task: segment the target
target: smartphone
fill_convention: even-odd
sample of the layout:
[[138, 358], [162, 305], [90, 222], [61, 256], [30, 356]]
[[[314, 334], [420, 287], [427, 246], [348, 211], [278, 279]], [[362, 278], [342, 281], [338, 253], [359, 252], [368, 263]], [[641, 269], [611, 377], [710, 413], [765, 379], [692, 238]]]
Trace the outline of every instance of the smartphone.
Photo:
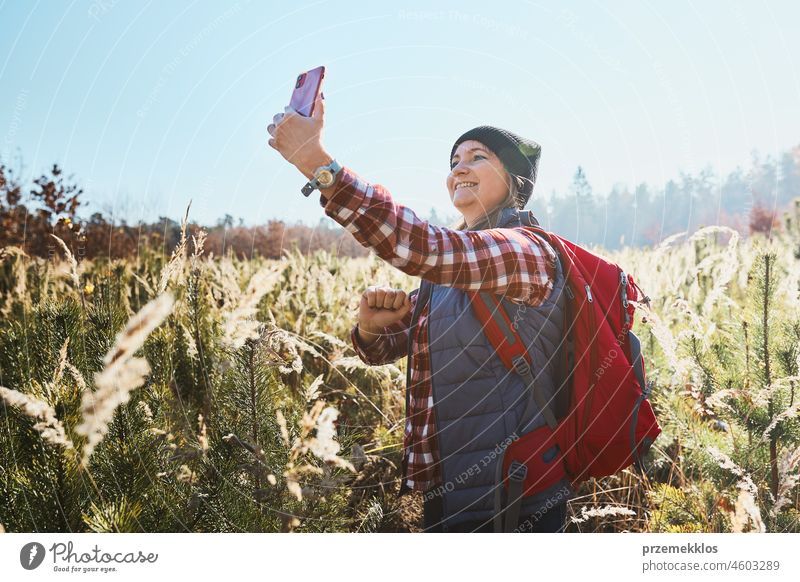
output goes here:
[[308, 117], [312, 115], [315, 102], [320, 91], [325, 72], [325, 66], [320, 66], [316, 68], [300, 74], [297, 78], [290, 102], [290, 106], [301, 115]]

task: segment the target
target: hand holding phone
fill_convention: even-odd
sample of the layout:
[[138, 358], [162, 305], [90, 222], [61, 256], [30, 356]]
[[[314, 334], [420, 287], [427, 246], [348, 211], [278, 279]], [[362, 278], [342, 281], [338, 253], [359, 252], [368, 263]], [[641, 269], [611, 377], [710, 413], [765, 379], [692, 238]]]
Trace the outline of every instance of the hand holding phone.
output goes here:
[[329, 163], [332, 159], [322, 144], [322, 133], [324, 125], [325, 107], [321, 90], [321, 82], [324, 75], [324, 67], [321, 66], [298, 76], [290, 103], [283, 112], [275, 115], [267, 130], [271, 137], [268, 141], [268, 145], [279, 152], [285, 159], [294, 165], [307, 177], [312, 177], [315, 168]]

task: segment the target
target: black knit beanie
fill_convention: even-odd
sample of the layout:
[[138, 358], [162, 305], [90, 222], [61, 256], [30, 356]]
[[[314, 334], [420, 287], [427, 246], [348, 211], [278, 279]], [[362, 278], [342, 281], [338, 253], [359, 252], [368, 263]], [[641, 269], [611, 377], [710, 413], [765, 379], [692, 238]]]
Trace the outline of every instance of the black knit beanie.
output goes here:
[[523, 138], [509, 131], [493, 126], [484, 125], [472, 129], [461, 135], [453, 145], [450, 156], [451, 161], [458, 145], [466, 140], [475, 140], [479, 141], [493, 151], [503, 163], [506, 170], [511, 174], [517, 177], [519, 189], [520, 208], [524, 207], [531, 195], [536, 181], [541, 148], [539, 144], [531, 140]]

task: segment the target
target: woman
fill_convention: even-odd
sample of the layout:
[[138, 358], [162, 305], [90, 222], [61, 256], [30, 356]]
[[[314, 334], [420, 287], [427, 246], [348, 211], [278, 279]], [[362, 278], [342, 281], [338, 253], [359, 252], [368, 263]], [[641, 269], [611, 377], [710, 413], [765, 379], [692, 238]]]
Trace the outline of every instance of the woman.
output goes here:
[[[320, 188], [320, 203], [326, 214], [347, 229], [360, 243], [403, 272], [421, 278], [420, 289], [412, 292], [373, 286], [364, 291], [351, 339], [359, 358], [372, 365], [385, 364], [409, 355], [403, 465], [400, 496], [413, 490], [422, 492], [426, 531], [497, 531], [495, 517], [506, 509], [497, 503], [497, 471], [503, 450], [518, 436], [514, 434], [531, 394], [521, 377], [507, 370], [492, 349], [470, 307], [468, 292], [478, 291], [497, 295], [529, 350], [537, 376], [537, 384], [560, 417], [564, 413], [565, 396], [560, 389], [560, 348], [563, 331], [563, 272], [553, 248], [523, 223], [531, 221], [530, 213], [520, 212], [530, 197], [536, 178], [541, 147], [536, 143], [494, 126], [479, 126], [461, 135], [452, 147], [447, 185], [451, 201], [464, 218], [453, 228], [436, 227], [421, 219], [410, 209], [394, 201], [383, 185], [367, 183], [347, 166], [336, 172], [333, 184]], [[302, 117], [288, 107], [269, 124], [270, 144], [311, 180], [334, 160], [321, 144], [325, 102], [319, 98], [311, 118]], [[565, 478], [545, 490], [523, 498], [517, 531], [563, 531], [567, 501], [575, 493]], [[524, 434], [546, 423], [536, 406], [522, 428]]]

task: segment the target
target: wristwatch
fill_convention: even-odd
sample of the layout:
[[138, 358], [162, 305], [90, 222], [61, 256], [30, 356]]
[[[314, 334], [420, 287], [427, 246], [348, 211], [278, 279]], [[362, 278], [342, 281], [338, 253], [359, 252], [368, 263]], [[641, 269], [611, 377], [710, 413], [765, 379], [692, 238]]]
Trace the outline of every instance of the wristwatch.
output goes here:
[[319, 167], [314, 170], [314, 179], [306, 183], [301, 190], [304, 196], [308, 197], [314, 189], [331, 187], [333, 185], [342, 167], [334, 158], [328, 165], [324, 165]]

